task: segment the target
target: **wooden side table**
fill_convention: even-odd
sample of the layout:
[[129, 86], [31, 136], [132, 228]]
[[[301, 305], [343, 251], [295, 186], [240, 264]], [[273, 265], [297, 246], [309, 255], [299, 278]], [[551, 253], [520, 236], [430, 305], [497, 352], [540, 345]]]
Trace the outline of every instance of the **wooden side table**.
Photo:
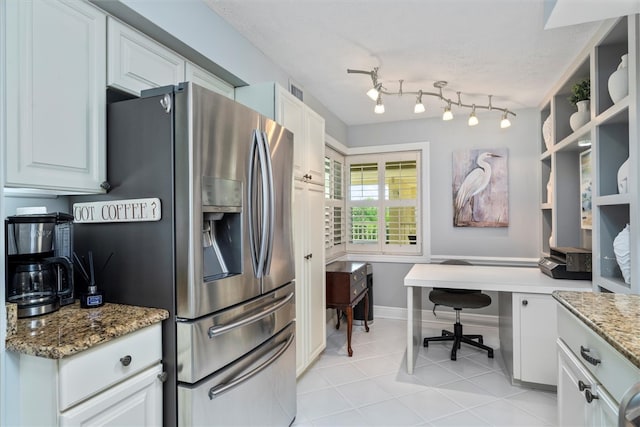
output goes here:
[[[338, 318], [336, 328], [339, 329], [341, 312], [345, 312], [347, 317], [347, 347], [349, 358], [353, 354], [351, 343], [353, 320], [353, 307], [357, 305], [364, 297], [365, 313], [368, 313], [369, 307], [369, 302], [367, 285], [366, 280], [366, 264], [359, 262], [337, 261], [326, 266], [326, 308], [336, 308]], [[365, 329], [369, 333], [369, 328], [367, 322], [367, 316], [365, 315], [364, 321]]]

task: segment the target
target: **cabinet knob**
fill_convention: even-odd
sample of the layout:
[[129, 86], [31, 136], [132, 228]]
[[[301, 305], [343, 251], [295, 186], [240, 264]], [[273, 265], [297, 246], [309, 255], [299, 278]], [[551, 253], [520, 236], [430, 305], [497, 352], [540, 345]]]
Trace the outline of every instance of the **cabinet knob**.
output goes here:
[[589, 385], [585, 384], [582, 380], [579, 380], [578, 385], [579, 391], [581, 392], [585, 390], [586, 389], [591, 389], [591, 385]]
[[585, 397], [587, 402], [590, 403], [594, 400], [599, 399], [599, 397], [597, 394], [593, 394], [588, 388], [585, 392]]
[[522, 300], [522, 306], [525, 306], [525, 308], [528, 304], [528, 300], [524, 299], [526, 300]]
[[165, 382], [167, 380], [168, 376], [167, 372], [165, 371], [163, 371], [163, 372], [157, 375], [157, 377], [161, 382]]
[[127, 355], [121, 358], [120, 359], [121, 364], [126, 367], [127, 366], [129, 366], [132, 360], [132, 357], [129, 355]]

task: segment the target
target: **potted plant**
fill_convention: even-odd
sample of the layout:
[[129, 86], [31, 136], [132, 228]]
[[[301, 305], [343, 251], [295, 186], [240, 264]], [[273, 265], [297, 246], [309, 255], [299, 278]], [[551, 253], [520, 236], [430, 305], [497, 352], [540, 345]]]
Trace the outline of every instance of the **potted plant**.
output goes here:
[[590, 80], [586, 78], [575, 83], [571, 88], [571, 95], [568, 99], [571, 103], [577, 107], [578, 111], [572, 114], [570, 118], [570, 126], [573, 132], [588, 122], [589, 122], [590, 118], [589, 106], [590, 98]]

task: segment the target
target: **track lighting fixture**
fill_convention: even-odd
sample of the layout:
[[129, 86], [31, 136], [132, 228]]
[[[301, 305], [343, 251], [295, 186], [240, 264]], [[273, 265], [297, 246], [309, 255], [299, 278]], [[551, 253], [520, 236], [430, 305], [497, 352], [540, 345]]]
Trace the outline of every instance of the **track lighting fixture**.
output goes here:
[[394, 92], [387, 89], [378, 80], [378, 67], [376, 67], [370, 71], [347, 69], [347, 73], [352, 74], [352, 73], [369, 75], [372, 81], [372, 87], [368, 90], [367, 95], [377, 103], [373, 111], [377, 114], [383, 114], [384, 110], [381, 95], [398, 95], [409, 94], [416, 95], [416, 102], [414, 108], [414, 113], [424, 113], [426, 109], [422, 99], [423, 95], [432, 96], [446, 103], [442, 119], [446, 121], [453, 119], [452, 104], [461, 108], [469, 108], [472, 110], [468, 119], [468, 126], [476, 126], [479, 122], [476, 113], [476, 109], [482, 109], [491, 111], [495, 110], [503, 112], [500, 123], [500, 128], [507, 128], [511, 126], [509, 115], [516, 116], [516, 114], [506, 108], [494, 107], [492, 104], [492, 95], [488, 95], [489, 100], [488, 105], [466, 104], [461, 101], [461, 92], [456, 92], [458, 101], [454, 101], [443, 94], [443, 90], [447, 85], [447, 81], [437, 81], [432, 84], [438, 92], [431, 92], [420, 90], [413, 92], [403, 92], [402, 85], [404, 80], [399, 80], [399, 90]]
[[470, 126], [474, 126], [478, 124], [479, 122], [475, 112], [475, 105], [474, 103], [472, 107], [472, 111], [470, 114], [468, 121], [468, 125]]
[[502, 116], [501, 123], [500, 121], [500, 126], [502, 129], [507, 128], [511, 126], [511, 123], [509, 119], [508, 118], [508, 112], [509, 111], [505, 110]]
[[385, 112], [385, 108], [383, 103], [382, 101], [381, 94], [379, 94], [377, 98], [376, 105], [374, 109], [374, 112], [377, 114], [382, 114]]
[[453, 114], [451, 110], [451, 104], [449, 101], [448, 104], [444, 109], [444, 112], [441, 120], [448, 121], [453, 119]]
[[426, 109], [425, 108], [424, 104], [422, 102], [422, 91], [420, 90], [417, 97], [415, 106], [414, 107], [414, 113], [418, 114], [421, 113], [425, 112]]

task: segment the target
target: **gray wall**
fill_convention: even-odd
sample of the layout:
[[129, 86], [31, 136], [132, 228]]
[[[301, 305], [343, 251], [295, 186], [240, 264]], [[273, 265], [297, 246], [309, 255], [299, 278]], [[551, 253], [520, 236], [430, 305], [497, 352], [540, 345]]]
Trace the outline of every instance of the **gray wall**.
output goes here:
[[[494, 258], [524, 258], [535, 260], [539, 255], [539, 208], [537, 159], [539, 155], [538, 143], [539, 119], [536, 109], [518, 110], [509, 129], [499, 129], [500, 114], [494, 113], [479, 114], [480, 123], [474, 127], [466, 126], [466, 115], [463, 110], [454, 110], [455, 119], [447, 123], [438, 118], [349, 127], [347, 143], [348, 147], [360, 147], [426, 141], [430, 142], [430, 163], [429, 167], [431, 199], [424, 202], [430, 204], [431, 228], [431, 251], [433, 256], [481, 257]], [[454, 150], [476, 148], [501, 148], [508, 147], [509, 189], [509, 211], [510, 223], [508, 228], [455, 228], [452, 224], [452, 154]], [[406, 293], [401, 280], [412, 265], [391, 263], [376, 263], [374, 267], [374, 305], [395, 307], [406, 307]], [[492, 306], [477, 313], [497, 314], [497, 297], [494, 293]], [[431, 308], [428, 302], [424, 307]]]

